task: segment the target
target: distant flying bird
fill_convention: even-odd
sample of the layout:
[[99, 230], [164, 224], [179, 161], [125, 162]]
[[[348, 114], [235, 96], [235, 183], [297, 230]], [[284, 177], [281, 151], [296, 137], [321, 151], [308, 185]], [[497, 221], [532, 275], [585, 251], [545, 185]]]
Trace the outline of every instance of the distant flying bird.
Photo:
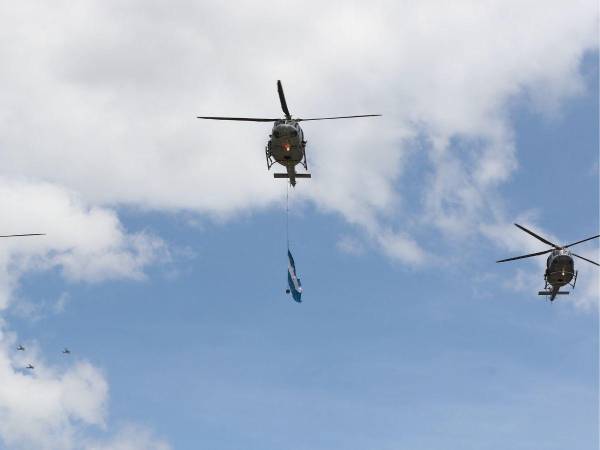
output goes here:
[[34, 366], [32, 364], [28, 364], [26, 367], [26, 369], [34, 369]]
[[25, 347], [21, 345], [20, 344], [17, 348], [17, 351], [25, 351]]
[[61, 352], [64, 354], [69, 354], [71, 353], [69, 349], [67, 348], [63, 348], [65, 349]]

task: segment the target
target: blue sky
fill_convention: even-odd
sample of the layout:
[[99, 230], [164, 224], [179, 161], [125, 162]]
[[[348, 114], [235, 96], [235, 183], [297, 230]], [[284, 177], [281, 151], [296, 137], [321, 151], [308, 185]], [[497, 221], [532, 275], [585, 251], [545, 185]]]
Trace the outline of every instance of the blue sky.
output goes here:
[[[544, 248], [510, 225], [519, 220], [566, 244], [598, 231], [598, 79], [597, 23], [591, 19], [592, 43], [578, 35], [559, 48], [547, 33], [554, 16], [540, 14], [538, 27], [519, 57], [502, 53], [510, 47], [511, 26], [497, 25], [507, 43], [481, 39], [502, 61], [496, 66], [478, 52], [479, 43], [463, 48], [459, 30], [449, 55], [466, 55], [464, 73], [431, 48], [439, 40], [415, 37], [416, 57], [393, 47], [398, 60], [373, 67], [380, 48], [353, 46], [355, 58], [325, 67], [324, 83], [355, 69], [332, 88], [316, 84], [317, 74], [294, 77], [296, 60], [253, 61], [243, 88], [233, 85], [244, 76], [224, 71], [230, 59], [250, 50], [272, 56], [259, 34], [237, 52], [210, 36], [202, 22], [196, 43], [214, 67], [190, 66], [182, 42], [164, 38], [171, 29], [186, 35], [188, 2], [180, 2], [181, 11], [162, 18], [163, 7], [148, 7], [148, 25], [130, 18], [140, 5], [132, 2], [124, 9], [87, 2], [85, 11], [75, 10], [63, 26], [84, 36], [76, 49], [51, 49], [52, 61], [60, 61], [60, 82], [44, 80], [64, 94], [61, 105], [67, 109], [81, 97], [102, 106], [97, 134], [80, 136], [97, 117], [91, 111], [48, 118], [52, 126], [40, 125], [38, 141], [22, 143], [6, 124], [20, 116], [22, 104], [14, 100], [4, 112], [1, 185], [6, 207], [32, 202], [16, 210], [26, 219], [1, 222], [3, 227], [18, 226], [49, 233], [46, 244], [13, 244], [2, 257], [1, 342], [0, 377], [30, 404], [27, 377], [41, 389], [74, 390], [81, 400], [48, 401], [44, 417], [18, 411], [10, 395], [0, 389], [0, 414], [10, 426], [0, 427], [0, 448], [171, 449], [457, 449], [596, 449], [598, 445], [598, 275], [580, 260], [581, 280], [574, 293], [551, 304], [534, 294], [544, 285], [540, 260], [497, 265], [495, 260]], [[286, 297], [285, 185], [265, 171], [262, 150], [269, 126], [193, 123], [194, 114], [276, 114], [274, 67], [280, 71], [291, 110], [356, 113], [384, 112], [392, 118], [337, 126], [305, 124], [314, 176], [291, 191], [290, 244], [305, 291], [301, 305]], [[97, 26], [109, 36], [98, 43], [84, 32], [86, 21], [98, 15], [131, 22], [142, 38], [149, 23], [162, 39], [159, 54], [173, 56], [173, 65], [195, 69], [219, 85], [194, 91], [194, 109], [172, 84], [155, 94], [165, 75], [136, 80], [135, 62], [153, 67], [155, 55], [142, 50], [123, 59], [101, 47], [111, 39], [112, 21]], [[240, 6], [230, 17], [239, 36], [268, 20]], [[496, 23], [494, 17], [467, 3], [447, 27], [458, 30], [470, 10], [484, 29]], [[366, 34], [379, 16], [361, 16], [359, 7], [341, 16]], [[332, 56], [312, 42], [298, 51], [308, 64]], [[98, 68], [92, 75], [82, 54], [105, 58], [125, 71]], [[566, 25], [555, 34], [570, 37], [573, 18], [557, 4], [552, 7]], [[161, 119], [126, 118], [134, 109], [150, 105]], [[400, 74], [407, 61], [431, 69], [429, 75]], [[409, 16], [437, 18], [449, 12], [432, 6]], [[225, 14], [216, 6], [201, 11], [220, 24]], [[41, 372], [25, 375], [20, 366], [31, 358]], [[29, 347], [24, 360], [11, 349], [18, 341]], [[597, 258], [597, 243], [582, 245], [581, 252]], [[411, 86], [435, 105], [410, 95], [404, 82]], [[125, 48], [138, 42], [119, 29]], [[32, 94], [34, 105], [53, 94]], [[515, 8], [515, 36], [523, 28]], [[66, 345], [74, 352], [68, 358], [59, 353]], [[18, 147], [33, 152], [19, 157]], [[313, 87], [317, 102], [307, 100]]]
[[[470, 256], [462, 267], [443, 270], [402, 268], [371, 252], [350, 256], [335, 247], [340, 234], [354, 232], [342, 219], [307, 208], [291, 216], [292, 245], [306, 289], [304, 304], [296, 305], [284, 293], [286, 278], [284, 211], [282, 207], [221, 223], [206, 221], [201, 228], [191, 228], [176, 217], [124, 210], [119, 213], [127, 229], [148, 228], [175, 247], [193, 250], [194, 256], [183, 257], [167, 269], [151, 270], [147, 281], [65, 286], [53, 273], [29, 277], [20, 293], [33, 299], [53, 299], [67, 291], [70, 299], [63, 313], [38, 320], [10, 321], [20, 336], [38, 340], [51, 359], [61, 360], [57, 350], [69, 344], [76, 358], [87, 358], [104, 369], [111, 386], [110, 417], [115, 424], [135, 418], [169, 439], [174, 448], [196, 448], [199, 444], [212, 448], [347, 448], [438, 448], [443, 444], [450, 448], [594, 448], [597, 442], [597, 316], [560, 301], [552, 305], [535, 296], [536, 285], [524, 293], [513, 293], [480, 279], [487, 274], [511, 278], [515, 268], [494, 266], [494, 259], [506, 255], [488, 248], [471, 245], [464, 251]], [[591, 166], [597, 159], [597, 64], [592, 56], [584, 63], [588, 93], [568, 104], [560, 118], [539, 118], [520, 107], [512, 113], [524, 155], [514, 182], [504, 190], [516, 212], [535, 203], [546, 226], [566, 241], [592, 234], [597, 228], [597, 175]], [[545, 186], [559, 180], [567, 181], [557, 209]], [[565, 144], [578, 149], [569, 151], [569, 164], [564, 164]], [[544, 170], [538, 170], [540, 155], [544, 155]]]

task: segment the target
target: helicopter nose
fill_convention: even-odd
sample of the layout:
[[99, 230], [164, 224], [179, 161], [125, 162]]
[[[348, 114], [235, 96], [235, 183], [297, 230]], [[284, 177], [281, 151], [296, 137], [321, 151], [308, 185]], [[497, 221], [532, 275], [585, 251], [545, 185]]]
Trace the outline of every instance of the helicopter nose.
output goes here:
[[290, 125], [279, 125], [276, 129], [274, 133], [273, 133], [275, 137], [286, 137], [290, 136], [295, 137], [298, 133], [294, 127]]

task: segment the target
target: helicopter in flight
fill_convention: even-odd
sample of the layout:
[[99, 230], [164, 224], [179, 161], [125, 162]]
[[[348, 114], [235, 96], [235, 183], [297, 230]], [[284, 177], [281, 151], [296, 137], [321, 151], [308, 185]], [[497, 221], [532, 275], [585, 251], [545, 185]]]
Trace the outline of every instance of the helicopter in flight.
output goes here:
[[312, 118], [304, 119], [291, 117], [280, 80], [277, 80], [277, 88], [281, 107], [285, 116], [284, 118], [258, 118], [236, 117], [200, 116], [196, 118], [215, 120], [257, 122], [274, 122], [273, 128], [266, 146], [265, 151], [268, 171], [277, 162], [286, 168], [286, 173], [275, 173], [273, 178], [288, 178], [291, 185], [295, 187], [297, 178], [311, 178], [311, 173], [296, 173], [296, 167], [299, 163], [308, 171], [308, 167], [305, 149], [307, 141], [305, 140], [303, 131], [298, 122], [369, 117], [381, 116], [381, 114], [356, 115]]
[[547, 250], [525, 255], [509, 258], [497, 261], [498, 263], [516, 260], [551, 253], [547, 258], [545, 276], [544, 274], [545, 285], [544, 290], [538, 292], [538, 295], [549, 296], [550, 301], [553, 301], [557, 295], [568, 295], [569, 291], [560, 291], [560, 288], [568, 284], [574, 289], [577, 278], [577, 272], [574, 268], [574, 261], [573, 256], [600, 267], [600, 265], [596, 262], [576, 254], [567, 249], [573, 246], [600, 237], [600, 235], [593, 236], [567, 245], [561, 246], [555, 244], [522, 226], [515, 223], [517, 227], [544, 243], [553, 247]]

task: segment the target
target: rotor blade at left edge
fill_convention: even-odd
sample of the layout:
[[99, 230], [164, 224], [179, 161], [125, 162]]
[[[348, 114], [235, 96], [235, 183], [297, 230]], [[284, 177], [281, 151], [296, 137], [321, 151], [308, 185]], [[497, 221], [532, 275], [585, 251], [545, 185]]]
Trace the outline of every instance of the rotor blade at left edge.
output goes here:
[[323, 117], [316, 118], [300, 119], [296, 119], [298, 122], [305, 121], [330, 120], [341, 119], [357, 118], [372, 117], [380, 117], [383, 115], [379, 114], [369, 114], [365, 115], [357, 115], [345, 116]]
[[31, 233], [27, 234], [23, 234], [5, 235], [0, 235], [0, 238], [19, 237], [36, 236], [44, 236], [47, 234], [43, 233]]
[[197, 116], [198, 119], [216, 120], [227, 121], [237, 121], [260, 122], [274, 122], [281, 119], [275, 118], [276, 119], [270, 118], [258, 118], [236, 117], [229, 117], [209, 116]]
[[549, 253], [553, 250], [551, 249], [548, 250], [534, 253], [505, 259], [497, 261], [496, 262], [498, 263], [512, 261], [525, 258], [542, 255]]

